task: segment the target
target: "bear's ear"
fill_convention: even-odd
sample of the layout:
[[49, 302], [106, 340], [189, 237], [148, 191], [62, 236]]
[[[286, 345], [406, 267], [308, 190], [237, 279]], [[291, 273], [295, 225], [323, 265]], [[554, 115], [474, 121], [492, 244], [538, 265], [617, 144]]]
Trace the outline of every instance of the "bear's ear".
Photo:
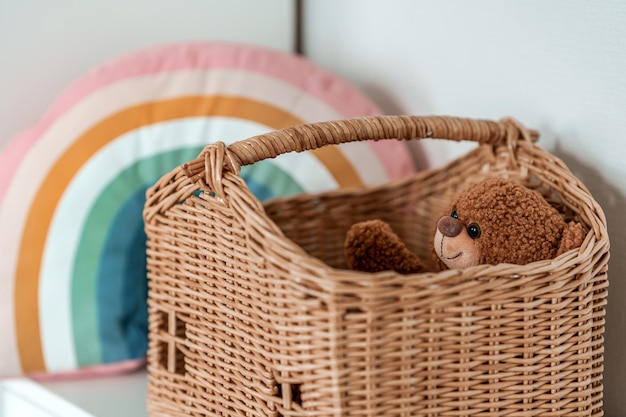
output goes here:
[[585, 233], [583, 226], [579, 223], [571, 221], [567, 224], [563, 232], [561, 239], [559, 248], [557, 252], [557, 256], [558, 256], [572, 249], [580, 247], [582, 244], [584, 239]]

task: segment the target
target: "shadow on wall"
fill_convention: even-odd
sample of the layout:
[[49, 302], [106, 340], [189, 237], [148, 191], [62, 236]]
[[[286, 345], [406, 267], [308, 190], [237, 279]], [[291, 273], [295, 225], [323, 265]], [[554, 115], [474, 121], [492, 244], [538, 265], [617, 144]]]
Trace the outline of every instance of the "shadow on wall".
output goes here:
[[562, 141], [557, 139], [553, 154], [562, 160], [574, 174], [590, 191], [595, 200], [599, 203], [603, 210], [607, 219], [611, 257], [609, 261], [609, 288], [605, 336], [604, 398], [604, 411], [607, 416], [621, 416], [626, 415], [626, 403], [624, 399], [623, 387], [626, 380], [626, 358], [623, 354], [623, 348], [626, 344], [626, 335], [624, 331], [626, 324], [626, 302], [622, 299], [626, 294], [626, 280], [620, 278], [626, 274], [626, 260], [622, 254], [626, 253], [626, 220], [623, 213], [626, 206], [626, 197], [616, 188], [607, 182], [598, 170], [588, 165], [578, 157], [559, 146]]

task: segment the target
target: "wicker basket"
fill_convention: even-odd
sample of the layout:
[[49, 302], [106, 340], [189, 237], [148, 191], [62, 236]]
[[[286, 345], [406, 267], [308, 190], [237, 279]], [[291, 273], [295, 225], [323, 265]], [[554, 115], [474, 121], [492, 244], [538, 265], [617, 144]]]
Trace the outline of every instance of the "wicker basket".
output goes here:
[[[149, 306], [150, 325], [148, 406], [151, 416], [560, 416], [602, 416], [603, 331], [604, 332], [609, 246], [604, 212], [562, 162], [534, 144], [537, 134], [508, 119], [499, 122], [443, 117], [383, 116], [302, 125], [247, 139], [227, 146], [220, 143], [207, 146], [200, 156], [165, 176], [148, 191], [144, 215], [148, 239]], [[589, 230], [582, 246], [554, 259], [523, 265], [487, 265], [435, 273], [401, 275], [391, 272], [369, 274], [344, 270], [343, 240], [349, 225], [365, 219], [383, 218], [424, 258], [429, 258], [434, 221], [453, 194], [470, 184], [491, 176], [509, 177], [539, 191], [567, 217], [581, 221]], [[478, 148], [440, 169], [418, 173], [410, 178], [376, 187], [364, 187], [274, 200], [261, 205], [238, 174], [240, 167], [290, 151], [303, 151], [339, 142], [386, 139], [439, 138], [480, 142]]]

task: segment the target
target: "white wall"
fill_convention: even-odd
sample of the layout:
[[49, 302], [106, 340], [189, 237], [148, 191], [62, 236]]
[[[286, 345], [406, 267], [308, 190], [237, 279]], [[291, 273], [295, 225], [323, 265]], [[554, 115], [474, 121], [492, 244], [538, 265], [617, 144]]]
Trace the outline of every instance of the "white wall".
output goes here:
[[[626, 278], [626, 215], [626, 162], [626, 2], [570, 0], [539, 1], [455, 0], [442, 1], [400, 0], [311, 0], [305, 2], [305, 53], [313, 61], [347, 78], [367, 93], [388, 113], [440, 114], [497, 119], [508, 114], [543, 133], [540, 144], [561, 158], [590, 189], [607, 214], [611, 242], [610, 283], [606, 339], [605, 412], [608, 417], [626, 416], [626, 357], [623, 353], [626, 342]], [[445, 142], [443, 147], [426, 145], [426, 155], [435, 166], [468, 148]]]
[[0, 0], [0, 149], [16, 134], [33, 124], [54, 101], [56, 97], [76, 79], [103, 62], [123, 54], [154, 45], [183, 41], [206, 40], [224, 40], [249, 43], [291, 51], [294, 37], [294, 0], [182, 0], [34, 0], [22, 1]]

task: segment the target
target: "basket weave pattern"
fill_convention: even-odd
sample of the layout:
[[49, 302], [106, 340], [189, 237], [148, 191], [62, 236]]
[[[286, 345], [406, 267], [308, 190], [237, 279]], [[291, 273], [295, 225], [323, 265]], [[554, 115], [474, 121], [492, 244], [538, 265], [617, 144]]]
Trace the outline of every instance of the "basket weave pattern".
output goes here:
[[[209, 145], [198, 158], [170, 172], [149, 190], [144, 214], [148, 243], [150, 337], [148, 406], [151, 416], [555, 416], [602, 416], [603, 341], [609, 245], [604, 214], [587, 190], [560, 161], [533, 143], [537, 135], [509, 119], [498, 122], [444, 117], [384, 116], [303, 125], [233, 143]], [[487, 265], [435, 273], [401, 275], [391, 272], [369, 274], [344, 270], [343, 242], [346, 230], [355, 222], [373, 218], [385, 219], [423, 259], [429, 259], [433, 225], [452, 195], [468, 185], [490, 176], [509, 177], [541, 192], [564, 216], [582, 222], [589, 231], [582, 246], [557, 258], [525, 265]], [[263, 205], [252, 195], [239, 175], [239, 167], [292, 151], [303, 151], [350, 141], [389, 139], [435, 138], [478, 141], [479, 147], [440, 169], [421, 172], [407, 179], [383, 185], [277, 199]]]

